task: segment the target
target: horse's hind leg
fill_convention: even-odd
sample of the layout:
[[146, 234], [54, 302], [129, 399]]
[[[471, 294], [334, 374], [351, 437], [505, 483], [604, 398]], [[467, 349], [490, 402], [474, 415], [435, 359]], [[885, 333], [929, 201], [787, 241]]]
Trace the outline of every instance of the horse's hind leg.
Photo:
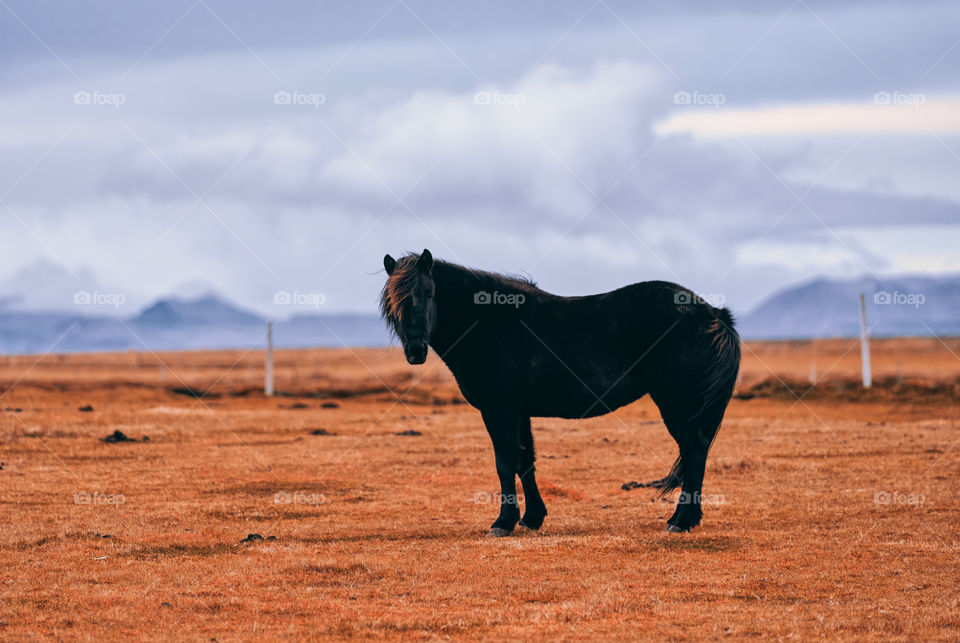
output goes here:
[[518, 437], [520, 452], [520, 464], [519, 475], [524, 493], [525, 503], [525, 510], [519, 525], [535, 530], [540, 528], [547, 514], [547, 510], [539, 492], [535, 478], [535, 453], [530, 421], [530, 417], [522, 417], [518, 425]]
[[664, 421], [671, 435], [679, 446], [680, 456], [672, 471], [664, 480], [660, 490], [664, 493], [680, 486], [682, 490], [675, 512], [668, 522], [667, 530], [673, 532], [686, 532], [700, 524], [702, 516], [701, 497], [707, 454], [717, 427], [706, 431], [702, 430], [703, 412], [700, 403], [684, 403], [671, 396], [654, 400], [659, 406]]
[[682, 359], [674, 353], [668, 364], [673, 365], [658, 381], [658, 391], [651, 393], [664, 421], [679, 447], [679, 457], [667, 478], [661, 482], [660, 495], [680, 485], [682, 491], [675, 513], [668, 522], [668, 530], [676, 532], [688, 531], [699, 524], [702, 516], [701, 493], [708, 451], [719, 429], [734, 388], [740, 362], [740, 345], [729, 310], [713, 310], [714, 319], [703, 327], [701, 338], [707, 342], [686, 342], [681, 351]]
[[708, 445], [690, 445], [685, 448], [681, 447], [681, 460], [683, 471], [682, 491], [674, 513], [667, 523], [667, 531], [674, 532], [684, 532], [689, 531], [700, 524], [702, 518], [701, 495], [707, 455]]

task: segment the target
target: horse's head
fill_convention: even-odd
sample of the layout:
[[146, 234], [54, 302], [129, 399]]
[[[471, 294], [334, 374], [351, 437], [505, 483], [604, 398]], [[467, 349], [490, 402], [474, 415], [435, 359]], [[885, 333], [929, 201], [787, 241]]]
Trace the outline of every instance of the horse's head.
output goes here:
[[432, 273], [434, 262], [430, 251], [425, 249], [420, 255], [410, 254], [396, 261], [388, 253], [383, 261], [388, 277], [380, 298], [381, 313], [401, 341], [407, 361], [411, 364], [421, 364], [425, 362], [432, 333], [436, 325], [436, 303], [434, 278]]

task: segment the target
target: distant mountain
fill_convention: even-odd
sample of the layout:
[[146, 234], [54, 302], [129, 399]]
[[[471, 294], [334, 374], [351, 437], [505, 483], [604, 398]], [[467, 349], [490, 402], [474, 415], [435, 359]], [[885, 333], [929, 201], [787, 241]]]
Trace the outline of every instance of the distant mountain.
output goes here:
[[263, 325], [266, 321], [256, 315], [242, 310], [213, 294], [209, 294], [196, 299], [170, 298], [157, 301], [130, 320], [131, 324], [149, 326], [185, 326], [194, 325], [227, 326]]
[[[97, 306], [79, 306], [77, 310], [97, 312], [101, 314], [81, 315], [71, 312], [36, 312], [0, 307], [0, 354], [21, 354], [59, 352], [146, 350], [155, 351], [201, 349], [262, 348], [266, 340], [266, 320], [212, 293], [193, 298], [171, 297], [156, 301], [134, 316], [117, 317], [115, 311], [103, 312]], [[833, 280], [819, 279], [777, 292], [750, 312], [739, 316], [738, 327], [744, 339], [775, 339], [855, 336], [859, 334], [859, 293], [865, 293], [868, 319], [874, 336], [960, 335], [960, 275], [944, 277], [887, 277], [880, 279]], [[274, 343], [279, 348], [362, 346], [385, 346], [391, 342], [384, 323], [376, 314], [298, 314], [274, 324]]]
[[873, 336], [899, 336], [960, 335], [960, 275], [925, 277], [907, 276], [842, 280], [817, 279], [776, 293], [739, 319], [738, 328], [745, 339], [773, 339], [859, 336], [860, 330], [859, 294], [864, 292], [868, 322]]
[[[58, 312], [30, 312], [0, 309], [0, 352], [7, 354], [24, 354], [50, 352], [120, 351], [128, 350], [155, 351], [200, 349], [263, 348], [266, 342], [266, 319], [244, 310], [212, 293], [195, 298], [171, 297], [157, 301], [128, 319], [98, 315], [85, 316]], [[281, 348], [324, 346], [383, 346], [389, 343], [386, 327], [376, 314], [340, 314], [318, 315], [299, 314], [274, 324], [274, 344]]]

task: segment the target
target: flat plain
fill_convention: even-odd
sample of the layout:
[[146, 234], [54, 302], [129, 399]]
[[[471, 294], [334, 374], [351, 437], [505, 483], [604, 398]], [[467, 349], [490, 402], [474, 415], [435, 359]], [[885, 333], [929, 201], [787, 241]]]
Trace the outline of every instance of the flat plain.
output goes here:
[[[745, 343], [742, 378], [708, 462], [703, 525], [688, 535], [663, 531], [674, 506], [645, 488], [623, 489], [622, 484], [662, 477], [677, 453], [649, 397], [600, 418], [583, 421], [534, 418], [539, 477], [549, 513], [543, 529], [490, 540], [485, 531], [497, 514], [494, 457], [478, 412], [463, 402], [449, 373], [434, 355], [421, 367], [408, 366], [397, 348], [278, 351], [276, 396], [263, 396], [263, 351], [57, 355], [0, 357], [0, 640], [346, 640], [866, 640], [957, 640], [960, 636], [960, 339], [875, 340], [875, 386], [867, 392], [859, 386], [859, 349], [855, 340]], [[103, 441], [118, 432], [133, 441]]]

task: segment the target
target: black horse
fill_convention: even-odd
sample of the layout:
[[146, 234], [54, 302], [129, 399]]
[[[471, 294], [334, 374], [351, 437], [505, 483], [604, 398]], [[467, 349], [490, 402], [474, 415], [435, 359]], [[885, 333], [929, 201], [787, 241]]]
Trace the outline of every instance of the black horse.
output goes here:
[[[605, 414], [650, 393], [680, 453], [667, 477], [652, 483], [661, 495], [682, 486], [681, 498], [667, 526], [668, 531], [685, 532], [700, 524], [702, 514], [700, 496], [708, 451], [716, 435], [734, 388], [740, 361], [740, 343], [730, 311], [708, 305], [689, 290], [672, 283], [655, 281], [633, 284], [608, 293], [578, 297], [557, 296], [539, 289], [531, 281], [467, 268], [437, 260], [426, 250], [396, 260], [386, 254], [383, 264], [389, 276], [380, 297], [381, 314], [399, 338], [409, 364], [423, 364], [430, 345], [453, 373], [465, 399], [480, 411], [494, 447], [501, 492], [500, 514], [489, 530], [492, 536], [507, 536], [517, 524], [537, 530], [548, 513], [535, 482], [535, 458], [530, 417], [584, 418]], [[519, 476], [525, 497], [525, 514], [520, 518], [515, 477]]]

